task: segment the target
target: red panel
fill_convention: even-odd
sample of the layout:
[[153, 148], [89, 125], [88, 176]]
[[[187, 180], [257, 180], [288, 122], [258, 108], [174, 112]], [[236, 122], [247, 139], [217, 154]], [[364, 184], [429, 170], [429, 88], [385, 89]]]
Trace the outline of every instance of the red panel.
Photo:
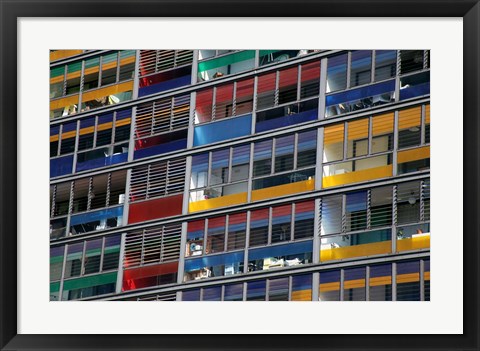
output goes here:
[[133, 269], [125, 270], [123, 276], [123, 285], [122, 290], [125, 291], [142, 288], [145, 287], [158, 285], [158, 281], [157, 277], [160, 276], [175, 273], [178, 271], [178, 262], [172, 262], [168, 263], [144, 267]]
[[210, 229], [220, 227], [224, 227], [225, 225], [226, 220], [226, 216], [223, 216], [219, 217], [209, 218], [208, 223], [209, 230]]
[[236, 213], [238, 214], [230, 215], [229, 218], [229, 225], [239, 224], [242, 223], [246, 223], [246, 213]]
[[290, 205], [286, 205], [274, 207], [272, 209], [272, 215], [273, 217], [277, 217], [291, 215], [291, 205], [289, 204]]
[[190, 222], [188, 222], [188, 229], [187, 231], [189, 232], [204, 231], [205, 225], [205, 220], [201, 220]]
[[303, 65], [302, 64], [301, 77], [301, 81], [304, 82], [316, 79], [319, 79], [320, 75], [320, 63], [321, 62], [318, 61], [310, 63]]
[[212, 116], [213, 91], [213, 87], [209, 89], [203, 90], [197, 92], [196, 99], [196, 108], [195, 106], [196, 115], [199, 121], [199, 123], [206, 122], [210, 121]]
[[256, 210], [251, 212], [251, 221], [259, 220], [264, 219], [268, 219], [269, 215], [269, 210], [267, 207], [266, 209]]
[[260, 94], [266, 92], [275, 90], [276, 78], [276, 72], [259, 76], [258, 81], [258, 94]]
[[292, 67], [294, 68], [291, 68], [280, 71], [279, 88], [282, 88], [296, 85], [297, 84], [298, 76], [298, 68], [296, 67]]
[[295, 212], [298, 213], [305, 212], [314, 211], [314, 200], [310, 200], [312, 201], [308, 201], [297, 203], [295, 205]]
[[183, 195], [177, 195], [168, 197], [157, 199], [130, 204], [129, 209], [129, 217], [128, 224], [135, 223], [160, 218], [172, 216], [176, 215], [180, 215], [182, 212]]

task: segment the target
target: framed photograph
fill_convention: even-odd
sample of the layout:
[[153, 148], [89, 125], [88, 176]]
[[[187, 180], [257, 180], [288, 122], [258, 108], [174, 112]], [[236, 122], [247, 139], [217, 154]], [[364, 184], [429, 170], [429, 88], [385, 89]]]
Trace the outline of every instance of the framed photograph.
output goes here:
[[1, 303], [0, 346], [2, 350], [191, 349], [317, 349], [478, 350], [478, 214], [478, 99], [479, 1], [408, 1], [310, 2], [135, 2], [39, 2], [2, 2], [1, 117]]

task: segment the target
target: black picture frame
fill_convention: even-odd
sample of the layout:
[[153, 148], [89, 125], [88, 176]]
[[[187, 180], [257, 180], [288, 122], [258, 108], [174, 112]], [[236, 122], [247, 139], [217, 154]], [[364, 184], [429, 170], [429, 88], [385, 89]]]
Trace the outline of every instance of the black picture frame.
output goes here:
[[[69, 0], [0, 0], [1, 27], [0, 144], [0, 251], [0, 350], [184, 350], [296, 350], [300, 349], [341, 350], [479, 350], [479, 307], [478, 303], [479, 253], [478, 188], [479, 166], [478, 158], [479, 142], [479, 91], [480, 7], [479, 0], [305, 0], [270, 1], [266, 0], [197, 0], [142, 0], [98, 1], [94, 2]], [[17, 334], [17, 155], [16, 148], [11, 146], [17, 144], [17, 18], [22, 17], [74, 17], [194, 17], [198, 16], [301, 17], [463, 17], [463, 55], [464, 153], [463, 157], [464, 171], [464, 264], [463, 269], [464, 333], [459, 335], [326, 335], [196, 335], [195, 339], [178, 335], [34, 335]]]

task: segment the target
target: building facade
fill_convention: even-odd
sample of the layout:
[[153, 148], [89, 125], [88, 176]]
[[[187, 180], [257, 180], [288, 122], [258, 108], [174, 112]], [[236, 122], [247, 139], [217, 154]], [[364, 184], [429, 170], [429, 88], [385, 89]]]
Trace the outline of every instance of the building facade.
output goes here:
[[430, 56], [429, 50], [54, 50], [50, 54], [50, 300], [55, 301], [80, 300], [237, 301], [396, 301], [405, 300], [426, 301], [430, 299]]

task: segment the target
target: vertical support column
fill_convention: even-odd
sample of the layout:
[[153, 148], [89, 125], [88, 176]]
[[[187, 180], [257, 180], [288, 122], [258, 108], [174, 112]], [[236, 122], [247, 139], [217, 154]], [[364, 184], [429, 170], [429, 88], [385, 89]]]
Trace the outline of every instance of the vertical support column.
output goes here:
[[340, 272], [340, 301], [344, 301], [345, 300], [344, 287], [344, 269], [341, 269]]
[[66, 264], [67, 256], [67, 249], [68, 245], [67, 243], [64, 247], [64, 252], [62, 268], [60, 281], [59, 290], [59, 296], [58, 301], [62, 301], [63, 289], [65, 273]]
[[245, 281], [243, 284], [243, 290], [242, 301], [246, 301], [247, 299], [247, 284]]
[[394, 111], [394, 134], [393, 151], [392, 170], [394, 178], [397, 174], [397, 160], [398, 140], [398, 132], [399, 120], [398, 111]]
[[312, 301], [319, 301], [319, 289], [320, 279], [319, 281], [320, 276], [319, 272], [314, 272], [312, 276]]
[[329, 59], [325, 58], [321, 60], [320, 73], [320, 79], [319, 100], [318, 119], [324, 119], [325, 117], [325, 112], [326, 108], [325, 105], [326, 99], [327, 77], [327, 68], [328, 60]]
[[401, 72], [401, 61], [400, 50], [397, 50], [397, 65], [396, 69], [395, 86], [395, 102], [398, 102], [400, 98], [400, 80], [399, 76]]
[[391, 250], [392, 248], [392, 253], [394, 253], [398, 250], [396, 249], [397, 245], [397, 185], [394, 185], [392, 191], [392, 236], [391, 241], [392, 239], [392, 245]]
[[372, 59], [372, 63], [371, 68], [372, 66], [371, 73], [371, 82], [373, 82], [375, 81], [375, 77], [376, 59], [376, 50], [372, 50], [372, 54], [371, 59]]
[[425, 105], [422, 105], [421, 108], [421, 145], [424, 145], [425, 143], [425, 131], [426, 125], [425, 127], [426, 115], [426, 109]]
[[351, 51], [348, 51], [347, 58], [347, 80], [346, 85], [347, 83], [346, 89], [349, 89], [351, 85]]
[[322, 183], [323, 175], [323, 156], [324, 134], [324, 127], [321, 127], [317, 129], [317, 143], [316, 147], [317, 151], [316, 158], [315, 181], [315, 190], [321, 190], [323, 185]]
[[140, 63], [140, 50], [135, 50], [135, 61], [134, 76], [133, 87], [132, 96], [132, 100], [134, 100], [138, 98], [139, 83], [140, 69], [139, 71]]
[[321, 262], [320, 261], [321, 236], [320, 238], [321, 231], [321, 209], [322, 199], [318, 198], [314, 200], [315, 204], [314, 209], [314, 222], [313, 245], [312, 260], [314, 264]]
[[288, 301], [292, 301], [292, 285], [293, 277], [290, 275], [288, 278]]
[[118, 269], [116, 285], [116, 294], [117, 294], [121, 293], [122, 289], [123, 275], [123, 262], [125, 251], [125, 249], [126, 233], [122, 233], [121, 238], [120, 251], [119, 256]]
[[194, 129], [195, 119], [196, 99], [196, 93], [195, 91], [190, 94], [190, 104], [189, 117], [189, 121], [187, 139], [187, 149], [191, 149], [193, 147], [194, 141]]
[[257, 68], [259, 67], [259, 59], [260, 61], [259, 52], [261, 50], [255, 50], [255, 56], [254, 63], [254, 67]]
[[189, 197], [190, 183], [192, 164], [192, 156], [187, 156], [186, 159], [184, 187], [183, 197], [182, 210], [182, 214], [188, 214], [189, 210]]
[[424, 261], [422, 258], [420, 261], [420, 273], [420, 301], [425, 301], [425, 288], [424, 269]]
[[269, 297], [270, 283], [270, 279], [266, 279], [266, 283], [265, 296], [265, 301], [269, 301]]
[[251, 203], [252, 193], [253, 173], [254, 152], [254, 143], [251, 143], [250, 146], [250, 155], [249, 170], [249, 174], [247, 184], [247, 203]]
[[397, 275], [397, 271], [396, 262], [393, 262], [392, 265], [392, 301], [397, 301], [397, 278], [396, 280]]
[[366, 267], [366, 284], [365, 282], [366, 288], [365, 286], [366, 292], [366, 301], [370, 301], [370, 292], [369, 288], [370, 280], [370, 267], [368, 264]]
[[71, 181], [70, 184], [69, 204], [67, 219], [66, 226], [66, 236], [71, 236], [70, 227], [71, 217], [73, 210], [74, 191], [75, 183], [74, 181]]
[[[80, 83], [79, 100], [78, 102], [77, 113], [81, 112], [82, 98], [84, 87], [84, 80], [85, 64], [85, 60], [82, 60], [81, 68]], [[99, 72], [101, 72], [101, 67], [99, 62]], [[100, 84], [100, 79], [99, 82]]]
[[[184, 272], [185, 260], [185, 256], [187, 237], [187, 222], [182, 222], [181, 234], [181, 238], [180, 249], [178, 266], [177, 275], [177, 283], [180, 284], [183, 282]], [[177, 300], [178, 298], [178, 291], [177, 293]]]
[[75, 139], [74, 152], [73, 156], [72, 167], [73, 173], [77, 172], [76, 171], [76, 168], [78, 156], [77, 153], [78, 153], [78, 149], [80, 130], [80, 120], [78, 120], [77, 119], [76, 124], [77, 122]]
[[131, 182], [132, 173], [132, 169], [130, 167], [127, 171], [126, 181], [123, 207], [123, 211], [122, 226], [126, 226], [128, 224], [129, 212], [129, 204], [130, 200], [129, 198]]
[[197, 83], [198, 66], [199, 50], [197, 49], [193, 51], [192, 70], [191, 71], [191, 84], [193, 85]]
[[246, 226], [245, 246], [244, 257], [244, 269], [243, 273], [248, 273], [248, 267], [249, 257], [248, 259], [249, 253], [249, 249], [250, 233], [251, 211], [247, 211]]
[[257, 99], [258, 87], [258, 76], [255, 76], [254, 79], [253, 99], [252, 121], [251, 122], [251, 134], [255, 134], [256, 130], [255, 131], [256, 121]]

